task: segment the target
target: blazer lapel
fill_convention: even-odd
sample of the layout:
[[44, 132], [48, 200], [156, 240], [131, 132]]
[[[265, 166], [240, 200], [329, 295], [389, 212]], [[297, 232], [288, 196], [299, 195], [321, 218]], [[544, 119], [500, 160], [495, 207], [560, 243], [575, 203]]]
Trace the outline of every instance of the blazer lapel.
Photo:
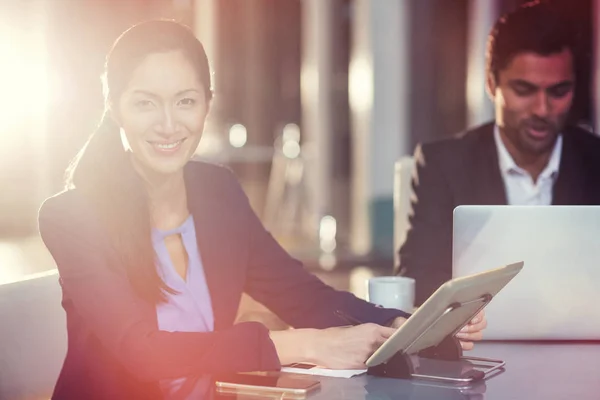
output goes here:
[[585, 197], [584, 193], [585, 179], [584, 175], [585, 169], [583, 165], [574, 141], [568, 131], [563, 136], [563, 148], [562, 150], [558, 176], [553, 189], [553, 205], [574, 205], [585, 204]]
[[479, 186], [478, 190], [479, 196], [478, 203], [482, 205], [507, 205], [507, 199], [506, 192], [500, 169], [497, 151], [493, 133], [494, 124], [484, 126], [478, 134], [479, 161], [475, 164], [481, 167], [475, 173], [479, 175], [475, 181]]
[[203, 185], [202, 176], [197, 176], [194, 172], [192, 167], [186, 165], [185, 173], [188, 207], [194, 219], [197, 243], [211, 299], [214, 321], [214, 329], [216, 330], [221, 326], [223, 317], [220, 308], [215, 305], [222, 304], [220, 293], [216, 288], [221, 287], [221, 281], [223, 277], [219, 275], [217, 269], [218, 261], [216, 251], [219, 245], [213, 242], [213, 237], [210, 233], [210, 227], [214, 225], [210, 210], [214, 208], [208, 203], [212, 200], [207, 196], [202, 196], [201, 190]]
[[[231, 216], [232, 210], [227, 210], [223, 199], [215, 198], [215, 186], [220, 184], [211, 177], [205, 175], [215, 171], [208, 170], [204, 175], [203, 166], [194, 161], [187, 164], [197, 164], [186, 167], [185, 174], [188, 203], [188, 207], [194, 218], [197, 242], [211, 299], [215, 330], [221, 329], [231, 325], [237, 313], [245, 275], [239, 268], [243, 265], [244, 250], [239, 243], [240, 230], [236, 228], [235, 216]], [[232, 251], [233, 246], [241, 247]]]

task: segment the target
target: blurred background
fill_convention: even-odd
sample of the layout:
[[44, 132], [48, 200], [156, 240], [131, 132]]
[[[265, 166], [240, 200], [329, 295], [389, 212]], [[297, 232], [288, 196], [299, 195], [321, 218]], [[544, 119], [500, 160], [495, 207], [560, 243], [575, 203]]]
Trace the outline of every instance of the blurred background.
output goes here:
[[[0, 283], [16, 280], [27, 274], [54, 268], [53, 262], [37, 237], [36, 214], [42, 200], [62, 189], [64, 170], [98, 123], [103, 108], [100, 79], [105, 55], [118, 35], [134, 23], [153, 18], [174, 18], [191, 26], [205, 45], [214, 72], [215, 98], [197, 157], [230, 166], [240, 179], [258, 215], [287, 250], [304, 261], [308, 268], [324, 276], [339, 276], [345, 286], [364, 281], [364, 275], [392, 273], [394, 246], [394, 162], [411, 153], [418, 142], [443, 138], [492, 119], [492, 107], [484, 92], [485, 51], [486, 37], [497, 17], [522, 2], [513, 0], [0, 0], [0, 232]], [[581, 29], [577, 96], [572, 119], [583, 125], [594, 128], [594, 46], [599, 12], [591, 0], [554, 0]]]

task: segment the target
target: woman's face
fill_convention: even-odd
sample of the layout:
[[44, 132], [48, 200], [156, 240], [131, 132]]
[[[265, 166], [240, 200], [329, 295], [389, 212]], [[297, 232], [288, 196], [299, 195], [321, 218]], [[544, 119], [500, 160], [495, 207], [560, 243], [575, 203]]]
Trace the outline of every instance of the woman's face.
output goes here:
[[134, 71], [130, 80], [118, 102], [118, 121], [125, 134], [133, 154], [134, 163], [146, 173], [152, 175], [169, 175], [179, 172], [192, 156], [196, 149], [201, 138], [208, 107], [204, 89], [193, 66], [180, 50], [161, 53], [154, 53], [147, 56]]

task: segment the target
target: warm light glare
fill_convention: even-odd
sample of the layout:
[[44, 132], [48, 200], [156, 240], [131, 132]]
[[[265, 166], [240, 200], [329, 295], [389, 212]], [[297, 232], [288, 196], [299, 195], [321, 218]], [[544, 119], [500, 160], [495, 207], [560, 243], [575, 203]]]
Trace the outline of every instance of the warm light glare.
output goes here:
[[371, 109], [373, 102], [373, 95], [374, 91], [373, 84], [373, 69], [368, 59], [362, 57], [351, 61], [349, 68], [349, 102], [352, 110], [359, 112], [364, 112]]
[[241, 148], [246, 144], [247, 140], [247, 131], [244, 125], [239, 124], [235, 124], [230, 128], [229, 135], [229, 140], [231, 145], [236, 148]]
[[224, 140], [222, 140], [218, 133], [212, 130], [205, 129], [197, 149], [195, 153], [201, 156], [211, 156], [219, 153], [223, 150], [224, 144]]
[[0, 260], [2, 260], [2, 265], [0, 265], [0, 285], [21, 280], [26, 276], [33, 272], [38, 271], [53, 270], [56, 266], [55, 262], [40, 238], [35, 236], [15, 239], [7, 239], [0, 242]]
[[24, 255], [20, 248], [16, 244], [0, 242], [0, 254], [2, 257], [2, 263], [11, 267], [7, 268], [0, 268], [0, 283], [3, 283], [15, 281], [24, 274], [20, 267], [24, 264]]
[[349, 291], [354, 294], [358, 297], [362, 299], [367, 299], [367, 294], [368, 280], [374, 276], [372, 269], [365, 266], [360, 266], [355, 268], [350, 272], [349, 285]]
[[293, 159], [297, 158], [300, 154], [300, 146], [297, 142], [293, 141], [286, 141], [283, 145], [282, 150], [283, 154], [288, 158]]
[[[46, 113], [49, 99], [49, 78], [46, 63], [45, 47], [40, 38], [35, 36], [35, 32], [17, 31], [0, 22], [0, 52], [2, 59], [0, 66], [0, 133], [10, 131], [16, 126], [30, 121], [44, 118]], [[15, 40], [15, 37], [20, 38], [24, 40]]]
[[476, 66], [470, 66], [470, 72], [468, 75], [466, 85], [467, 101], [470, 111], [474, 116], [469, 117], [474, 120], [470, 123], [471, 125], [481, 123], [483, 119], [481, 121], [474, 119], [478, 116], [485, 115], [487, 102], [485, 90], [485, 74], [483, 65], [479, 70]]
[[337, 246], [337, 243], [335, 239], [330, 239], [332, 240], [321, 241], [321, 250], [326, 253], [330, 253], [334, 252]]
[[296, 162], [290, 162], [287, 166], [285, 172], [285, 179], [288, 184], [293, 186], [297, 185], [301, 182], [303, 175], [304, 170], [304, 166], [302, 162], [298, 162], [299, 160], [294, 161]]
[[282, 147], [282, 151], [285, 157], [292, 159], [298, 158], [301, 152], [301, 148], [299, 143], [300, 139], [300, 127], [296, 124], [291, 123], [284, 126], [283, 130], [282, 139], [283, 143]]
[[331, 216], [325, 216], [321, 219], [320, 228], [320, 240], [330, 240], [335, 238], [336, 234], [337, 226], [335, 218]]
[[297, 143], [299, 143], [300, 139], [300, 129], [298, 125], [293, 123], [289, 123], [284, 126], [283, 131], [283, 140], [284, 142], [293, 141]]
[[130, 151], [132, 150], [130, 144], [128, 140], [125, 132], [123, 128], [120, 128], [120, 136], [122, 144], [124, 149]]
[[333, 252], [336, 248], [336, 242], [337, 224], [335, 218], [331, 216], [325, 216], [321, 219], [319, 233], [320, 244], [321, 250], [327, 253]]
[[319, 88], [319, 75], [317, 70], [315, 66], [306, 64], [301, 67], [301, 94], [303, 101], [317, 102], [318, 98]]
[[337, 261], [337, 259], [335, 255], [331, 253], [324, 253], [320, 255], [319, 260], [319, 264], [322, 269], [326, 271], [331, 271], [335, 268]]

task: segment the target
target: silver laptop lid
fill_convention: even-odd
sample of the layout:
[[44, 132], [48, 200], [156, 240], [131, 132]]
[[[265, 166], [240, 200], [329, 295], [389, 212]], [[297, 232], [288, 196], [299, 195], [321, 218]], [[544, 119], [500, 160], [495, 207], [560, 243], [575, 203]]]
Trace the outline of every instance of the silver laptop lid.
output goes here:
[[453, 241], [453, 276], [463, 276], [523, 260], [525, 265], [521, 273], [486, 307], [489, 325], [485, 333], [485, 339], [519, 339], [528, 340], [551, 339], [600, 339], [600, 206], [460, 206], [454, 210]]

